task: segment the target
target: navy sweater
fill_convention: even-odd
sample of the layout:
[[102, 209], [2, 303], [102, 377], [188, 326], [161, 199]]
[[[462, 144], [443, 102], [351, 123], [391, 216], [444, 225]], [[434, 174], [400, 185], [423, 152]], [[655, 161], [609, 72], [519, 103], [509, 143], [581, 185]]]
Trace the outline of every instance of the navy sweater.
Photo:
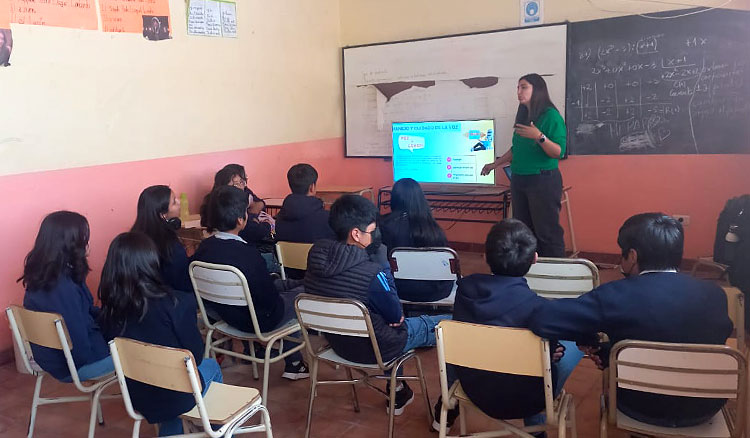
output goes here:
[[335, 239], [335, 235], [328, 224], [329, 213], [324, 208], [323, 202], [315, 197], [297, 194], [290, 194], [284, 200], [281, 208], [276, 218], [276, 236], [278, 241], [284, 241], [306, 243], [313, 243], [319, 239]]
[[[69, 333], [72, 346], [71, 352], [76, 368], [95, 362], [109, 356], [109, 349], [96, 321], [100, 308], [93, 306], [93, 298], [86, 284], [75, 284], [67, 274], [62, 274], [57, 283], [51, 290], [26, 290], [23, 303], [25, 308], [33, 311], [52, 312], [61, 314]], [[63, 379], [71, 377], [62, 351], [32, 344], [31, 346], [35, 361], [47, 372], [57, 379]]]
[[[201, 242], [193, 257], [193, 260], [234, 266], [242, 272], [247, 280], [256, 314], [261, 331], [265, 332], [273, 329], [280, 323], [283, 316], [284, 308], [283, 300], [274, 286], [272, 278], [267, 270], [265, 261], [255, 246], [236, 239], [223, 239], [213, 236]], [[203, 300], [206, 305], [217, 312], [224, 321], [236, 328], [248, 332], [254, 332], [247, 305], [237, 306], [216, 303]]]
[[[612, 345], [624, 339], [681, 343], [724, 344], [732, 329], [732, 325], [727, 313], [727, 299], [722, 289], [711, 282], [699, 280], [683, 274], [662, 272], [644, 274], [605, 284], [576, 299], [548, 300], [532, 317], [530, 328], [540, 336], [574, 340], [584, 344], [596, 345], [596, 332], [607, 333]], [[625, 390], [618, 390], [618, 408], [628, 415], [640, 419], [653, 418], [670, 421], [675, 424], [688, 425], [692, 419], [718, 412], [726, 400], [718, 399], [701, 399], [670, 396]], [[608, 348], [602, 348], [601, 357], [606, 362], [608, 358]]]
[[[531, 317], [547, 300], [530, 290], [524, 277], [512, 277], [481, 274], [473, 274], [459, 280], [454, 308], [453, 319], [459, 321], [487, 325], [507, 327], [528, 328]], [[543, 410], [545, 406], [543, 380], [537, 377], [512, 375], [456, 366], [456, 373], [462, 387], [471, 400], [484, 412], [491, 417], [502, 419], [523, 418]], [[556, 377], [556, 367], [552, 366], [553, 381]], [[554, 340], [550, 348], [554, 351]], [[510, 350], [507, 354], [514, 354]]]
[[[414, 280], [396, 279], [395, 283], [398, 290], [398, 294], [401, 299], [418, 302], [426, 302], [437, 301], [449, 296], [454, 286], [454, 280]], [[417, 247], [412, 237], [407, 214], [402, 212], [393, 212], [380, 218], [379, 225], [382, 235], [383, 244], [390, 250], [399, 247]], [[429, 245], [439, 247], [447, 246], [447, 238], [442, 234], [439, 239]]]
[[[190, 350], [194, 356], [197, 366], [202, 362], [204, 347], [203, 339], [197, 327], [195, 295], [173, 292], [174, 295], [148, 301], [147, 312], [140, 319], [140, 315], [132, 317], [127, 321], [123, 330], [109, 330], [106, 334], [109, 339], [119, 336], [159, 345]], [[149, 423], [157, 423], [172, 419], [196, 406], [192, 394], [168, 390], [129, 379], [126, 379], [133, 407], [146, 418]]]
[[161, 271], [164, 282], [174, 290], [193, 293], [193, 289], [191, 281], [189, 277], [189, 272], [188, 268], [190, 263], [185, 249], [179, 241], [174, 241], [171, 246], [171, 256], [169, 259], [161, 260]]

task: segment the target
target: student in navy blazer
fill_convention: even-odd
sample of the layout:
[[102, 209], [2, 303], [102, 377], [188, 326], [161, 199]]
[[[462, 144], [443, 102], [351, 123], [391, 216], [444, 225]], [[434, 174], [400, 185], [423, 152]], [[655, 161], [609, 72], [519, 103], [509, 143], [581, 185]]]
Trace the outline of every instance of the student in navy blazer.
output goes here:
[[[137, 231], [119, 234], [111, 244], [103, 267], [99, 293], [102, 304], [100, 319], [107, 338], [124, 337], [153, 344], [190, 350], [195, 360], [202, 384], [204, 395], [212, 382], [223, 382], [219, 364], [212, 358], [203, 358], [204, 344], [197, 327], [195, 295], [175, 291], [163, 282], [159, 267], [160, 260], [156, 246], [148, 236]], [[168, 390], [126, 378], [131, 400], [135, 409], [150, 423], [159, 425], [159, 436], [167, 436], [182, 433], [182, 424], [179, 415], [188, 411], [196, 405], [192, 394]]]
[[[620, 229], [617, 241], [622, 253], [621, 269], [626, 278], [605, 284], [578, 298], [548, 301], [532, 316], [531, 329], [540, 336], [576, 340], [580, 344], [589, 346], [586, 350], [591, 358], [602, 368], [607, 366], [609, 346], [626, 339], [680, 343], [723, 344], [733, 328], [728, 316], [726, 295], [720, 287], [713, 283], [696, 279], [677, 272], [682, 258], [684, 237], [682, 225], [675, 219], [660, 213], [644, 213], [628, 218]], [[703, 423], [715, 415], [725, 403], [724, 399], [677, 397], [619, 389], [617, 395], [618, 409], [635, 420], [666, 427], [685, 427]], [[608, 334], [610, 344], [599, 346], [597, 332]]]
[[188, 270], [189, 260], [185, 249], [178, 239], [177, 232], [181, 227], [180, 216], [180, 200], [167, 185], [155, 185], [144, 189], [138, 199], [136, 219], [131, 231], [141, 232], [149, 236], [156, 245], [160, 259], [160, 269], [164, 282], [174, 290], [192, 293], [193, 289], [189, 276]]
[[[513, 219], [505, 219], [493, 226], [486, 238], [486, 260], [493, 274], [475, 274], [462, 278], [459, 282], [454, 308], [453, 320], [465, 322], [506, 327], [528, 328], [534, 315], [548, 301], [531, 290], [524, 277], [536, 259], [537, 240], [532, 232], [523, 222]], [[456, 367], [456, 377], [460, 380], [462, 387], [473, 403], [489, 416], [501, 419], [523, 418], [526, 425], [544, 424], [546, 417], [538, 413], [544, 410], [545, 404], [542, 379], [537, 377], [519, 376], [460, 367]], [[557, 341], [551, 337], [553, 391], [555, 395], [561, 391], [565, 382], [583, 355], [573, 342]], [[448, 417], [455, 419], [456, 411]], [[542, 432], [534, 436], [545, 436]]]
[[[69, 211], [57, 211], [46, 216], [43, 220], [33, 248], [25, 258], [23, 275], [20, 279], [25, 287], [24, 307], [29, 310], [61, 314], [68, 330], [72, 346], [71, 352], [79, 377], [82, 381], [92, 379], [113, 372], [114, 368], [106, 342], [96, 321], [100, 309], [93, 305], [93, 298], [85, 282], [89, 269], [87, 254], [89, 238], [89, 226], [85, 216]], [[31, 344], [35, 361], [47, 372], [59, 380], [72, 381], [63, 351]]]

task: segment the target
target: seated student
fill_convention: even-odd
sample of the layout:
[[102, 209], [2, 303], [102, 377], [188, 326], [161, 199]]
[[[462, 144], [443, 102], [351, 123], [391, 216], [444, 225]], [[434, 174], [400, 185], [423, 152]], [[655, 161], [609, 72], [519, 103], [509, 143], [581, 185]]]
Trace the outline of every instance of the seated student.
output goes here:
[[[275, 284], [267, 269], [266, 264], [256, 247], [245, 242], [239, 235], [248, 220], [248, 198], [241, 189], [231, 186], [219, 186], [210, 194], [207, 211], [207, 215], [209, 227], [218, 231], [213, 236], [201, 242], [193, 256], [193, 260], [211, 263], [230, 265], [239, 269], [245, 276], [249, 286], [260, 330], [264, 332], [275, 330], [296, 318], [294, 303], [296, 296], [302, 291], [302, 287], [294, 287], [298, 282], [290, 281], [284, 282], [280, 280]], [[204, 301], [207, 308], [216, 312], [225, 322], [238, 329], [247, 332], [254, 332], [249, 311], [246, 306], [236, 306]], [[285, 358], [286, 366], [282, 377], [292, 380], [306, 378], [310, 375], [307, 366], [302, 360], [301, 352], [297, 352]]]
[[[89, 237], [89, 226], [85, 216], [69, 211], [57, 211], [46, 216], [42, 222], [34, 246], [25, 259], [23, 275], [20, 279], [26, 289], [23, 304], [26, 309], [44, 312], [52, 312], [61, 314], [68, 330], [72, 347], [71, 354], [81, 382], [114, 372], [114, 368], [107, 344], [96, 321], [100, 309], [93, 305], [93, 299], [85, 281], [90, 270], [87, 260]], [[72, 381], [63, 351], [31, 344], [33, 356], [41, 368], [57, 379], [68, 382]]]
[[[137, 231], [119, 234], [111, 243], [103, 268], [99, 292], [102, 305], [100, 320], [108, 338], [123, 337], [154, 344], [190, 350], [194, 356], [200, 376], [204, 394], [212, 381], [222, 382], [222, 373], [215, 359], [203, 358], [204, 344], [197, 327], [195, 295], [176, 292], [163, 282], [160, 273], [158, 248], [148, 236]], [[163, 389], [127, 378], [128, 389], [134, 408], [152, 424], [159, 423], [159, 437], [182, 433], [182, 423], [179, 415], [192, 409], [196, 405], [192, 394]]]
[[[247, 176], [244, 167], [238, 164], [228, 164], [216, 173], [212, 190], [217, 187], [229, 185], [234, 186], [244, 191], [248, 196], [250, 201], [248, 210], [249, 216], [248, 224], [242, 232], [241, 237], [248, 242], [258, 245], [264, 244], [273, 241], [273, 236], [275, 225], [275, 220], [264, 211], [265, 207], [265, 202], [254, 193], [247, 185]], [[204, 198], [203, 202], [200, 208], [201, 222], [201, 226], [207, 227], [207, 205], [210, 192]]]
[[[391, 212], [381, 218], [379, 223], [381, 230], [383, 242], [389, 250], [398, 247], [447, 247], [447, 240], [445, 234], [435, 220], [422, 190], [418, 183], [410, 178], [402, 178], [393, 185], [391, 196]], [[402, 280], [396, 279], [396, 286], [400, 298], [409, 301], [426, 302], [437, 301], [449, 296], [454, 284], [452, 280], [433, 281], [417, 280]]]
[[[376, 226], [378, 211], [371, 201], [359, 195], [344, 195], [335, 202], [331, 208], [329, 223], [337, 237], [337, 241], [325, 239], [316, 241], [308, 255], [308, 268], [304, 281], [306, 292], [327, 297], [357, 299], [368, 308], [383, 361], [386, 362], [414, 348], [436, 345], [434, 328], [441, 319], [449, 319], [450, 315], [432, 316], [426, 315], [405, 319], [383, 248], [379, 243], [379, 232]], [[375, 357], [371, 342], [366, 338], [326, 334], [326, 338], [336, 353], [347, 360], [363, 363], [375, 363]], [[413, 398], [413, 393], [405, 382], [400, 382], [396, 394], [394, 415], [400, 415]]]
[[[718, 285], [676, 272], [682, 259], [684, 238], [682, 225], [675, 219], [660, 213], [643, 213], [627, 219], [620, 229], [617, 241], [622, 253], [621, 269], [626, 278], [605, 284], [578, 298], [546, 301], [532, 317], [529, 327], [541, 337], [570, 339], [592, 347], [587, 349], [590, 357], [602, 368], [607, 366], [609, 345], [598, 345], [596, 333], [601, 332], [607, 334], [612, 345], [624, 339], [681, 343], [724, 344], [732, 329], [732, 324], [728, 317], [726, 295]], [[617, 407], [625, 414], [639, 421], [666, 427], [682, 427], [700, 424], [715, 415], [725, 403], [725, 399], [678, 397], [619, 389], [617, 395]]]
[[[460, 279], [455, 302], [453, 319], [464, 322], [507, 327], [527, 328], [532, 315], [547, 301], [529, 288], [524, 276], [536, 260], [537, 241], [530, 229], [523, 222], [513, 219], [504, 219], [493, 226], [486, 238], [485, 255], [492, 274], [474, 274]], [[484, 412], [491, 417], [502, 419], [525, 418], [525, 425], [544, 424], [544, 415], [535, 415], [544, 409], [545, 404], [542, 381], [538, 378], [503, 374], [461, 367], [456, 367], [456, 375], [469, 398]], [[554, 364], [552, 371], [555, 397], [561, 390], [565, 381], [583, 355], [573, 342], [561, 341], [562, 346], [558, 347], [556, 341], [551, 341], [551, 350], [557, 353], [553, 357]], [[458, 413], [456, 408], [449, 417], [450, 424]], [[436, 413], [440, 412], [440, 401], [436, 407]]]
[[178, 239], [177, 232], [181, 227], [180, 214], [180, 200], [167, 185], [155, 185], [144, 189], [138, 199], [136, 220], [130, 231], [141, 232], [149, 236], [156, 245], [159, 254], [161, 274], [165, 283], [175, 290], [193, 293], [193, 289], [188, 270], [189, 260], [185, 249]]
[[335, 235], [328, 224], [329, 213], [325, 210], [323, 201], [315, 197], [318, 172], [309, 164], [300, 163], [291, 167], [287, 174], [288, 183], [292, 193], [285, 198], [276, 220], [276, 236], [278, 240], [283, 241], [307, 243], [312, 243], [319, 239], [334, 239]]

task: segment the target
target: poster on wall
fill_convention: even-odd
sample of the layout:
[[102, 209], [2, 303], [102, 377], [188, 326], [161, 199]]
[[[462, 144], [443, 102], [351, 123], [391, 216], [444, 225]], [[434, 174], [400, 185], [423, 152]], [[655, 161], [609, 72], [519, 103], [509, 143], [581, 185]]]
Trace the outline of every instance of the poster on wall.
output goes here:
[[521, 19], [520, 24], [522, 26], [530, 26], [543, 24], [543, 0], [520, 0]]
[[235, 38], [237, 34], [236, 3], [232, 1], [224, 0], [188, 0], [187, 16], [187, 27], [189, 35], [225, 37]]
[[158, 41], [170, 38], [171, 30], [169, 19], [169, 0], [99, 0], [101, 12], [103, 31], [108, 32], [142, 33], [145, 39]]
[[95, 0], [58, 1], [42, 0], [10, 0], [10, 22], [12, 23], [61, 27], [92, 30], [98, 30], [98, 21]]

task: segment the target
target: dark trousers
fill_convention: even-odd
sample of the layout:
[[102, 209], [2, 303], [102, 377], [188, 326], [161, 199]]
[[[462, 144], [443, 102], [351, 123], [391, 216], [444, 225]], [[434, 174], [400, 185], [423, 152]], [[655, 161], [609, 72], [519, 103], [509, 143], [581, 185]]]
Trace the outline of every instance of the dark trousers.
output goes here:
[[562, 179], [558, 168], [536, 175], [523, 175], [513, 174], [511, 181], [511, 194], [513, 213], [513, 217], [525, 223], [535, 235], [538, 241], [537, 251], [540, 257], [565, 257], [563, 230], [559, 222], [562, 191]]

